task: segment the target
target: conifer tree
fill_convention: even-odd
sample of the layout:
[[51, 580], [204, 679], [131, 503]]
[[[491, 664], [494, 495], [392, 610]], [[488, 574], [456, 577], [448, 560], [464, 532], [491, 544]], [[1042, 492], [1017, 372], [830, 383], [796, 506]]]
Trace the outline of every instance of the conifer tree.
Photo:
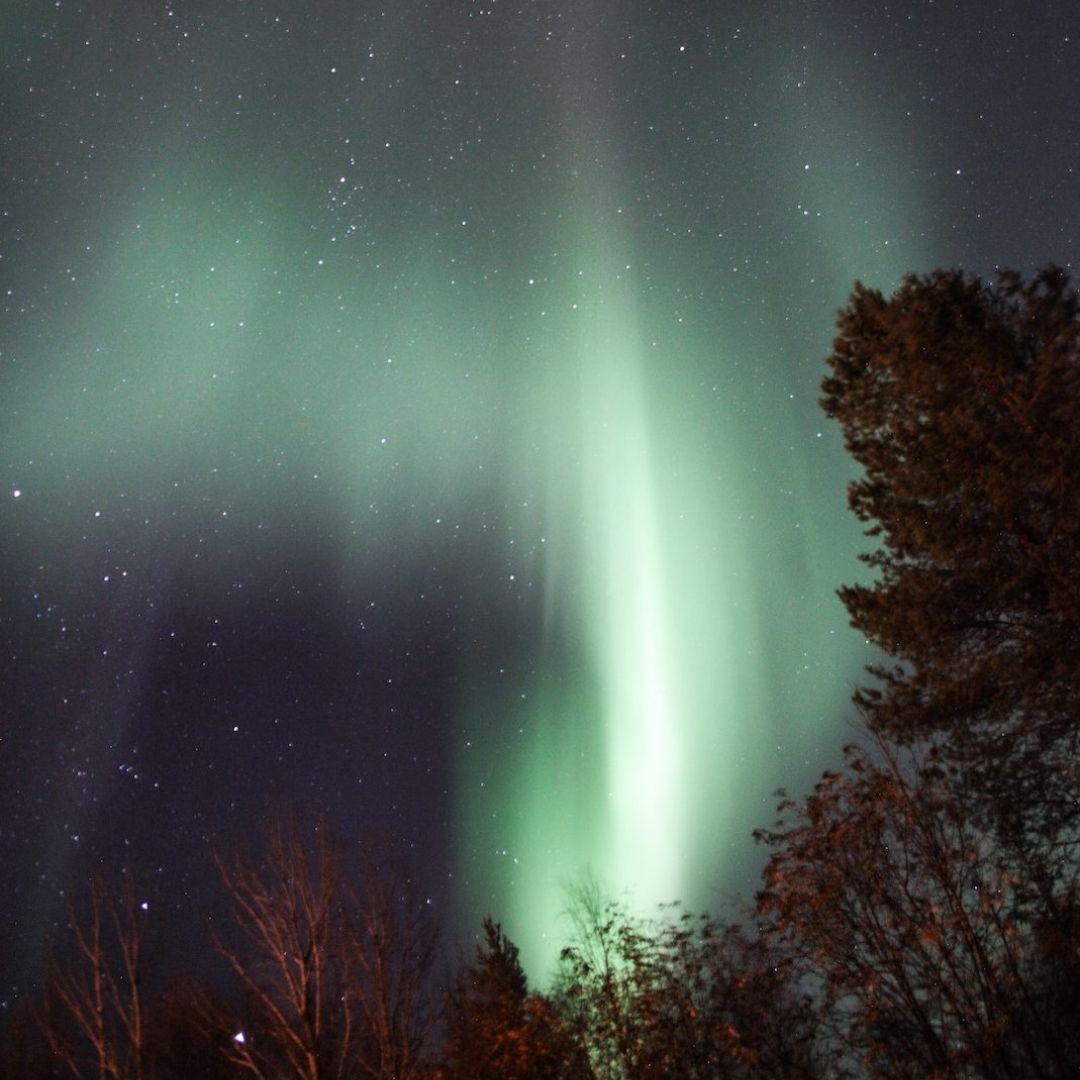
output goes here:
[[489, 917], [483, 923], [484, 940], [477, 945], [474, 962], [463, 969], [449, 997], [448, 1034], [443, 1075], [456, 1080], [562, 1080], [585, 1076], [577, 1051], [547, 998], [529, 992], [517, 947]]
[[1080, 732], [1080, 496], [1080, 306], [1066, 274], [1052, 265], [1028, 281], [1004, 271], [993, 286], [957, 269], [907, 277], [891, 299], [858, 283], [839, 320], [821, 405], [842, 426], [846, 447], [865, 472], [849, 487], [849, 504], [881, 546], [862, 557], [875, 573], [873, 581], [840, 590], [853, 624], [898, 663], [872, 669], [880, 682], [855, 697], [871, 729], [902, 742], [929, 741], [968, 787], [982, 792], [997, 827], [1040, 844], [1065, 843], [1080, 813], [1074, 765]]

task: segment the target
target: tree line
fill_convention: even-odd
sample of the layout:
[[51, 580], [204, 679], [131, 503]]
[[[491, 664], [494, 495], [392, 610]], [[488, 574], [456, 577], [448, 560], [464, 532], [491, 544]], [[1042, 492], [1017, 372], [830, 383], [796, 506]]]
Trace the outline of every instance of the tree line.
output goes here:
[[218, 978], [162, 987], [151, 976], [145, 938], [154, 911], [130, 874], [92, 880], [34, 1000], [21, 1003], [6, 1022], [3, 1075], [156, 1080], [173, 1077], [344, 1078], [451, 1080], [635, 1080], [639, 1078], [1059, 1078], [1080, 1070], [1080, 926], [1078, 662], [1080, 658], [1080, 304], [1066, 274], [1052, 265], [1028, 278], [1006, 270], [992, 284], [955, 269], [906, 278], [891, 297], [858, 284], [840, 315], [821, 400], [862, 472], [849, 488], [849, 504], [873, 540], [867, 581], [840, 589], [852, 622], [883, 656], [854, 697], [861, 733], [805, 798], [780, 795], [777, 820], [756, 834], [768, 857], [754, 903], [719, 918], [668, 907], [645, 918], [586, 879], [567, 897], [572, 931], [550, 987], [530, 988], [515, 945], [493, 919], [485, 920], [473, 954], [448, 974], [437, 959], [434, 923], [404, 876], [352, 870], [326, 829], [274, 828], [257, 852], [214, 855], [235, 916], [214, 931]]

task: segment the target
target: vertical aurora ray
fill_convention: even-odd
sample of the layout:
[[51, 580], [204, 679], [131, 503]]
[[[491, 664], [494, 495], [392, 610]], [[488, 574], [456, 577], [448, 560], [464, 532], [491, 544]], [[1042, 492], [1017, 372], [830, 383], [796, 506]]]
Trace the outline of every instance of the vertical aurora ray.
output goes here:
[[531, 462], [509, 450], [511, 490], [539, 489], [538, 508], [525, 508], [516, 527], [524, 534], [546, 533], [531, 570], [542, 583], [541, 641], [532, 695], [494, 697], [477, 685], [464, 715], [486, 718], [486, 731], [496, 742], [499, 728], [519, 733], [510, 748], [462, 772], [462, 811], [467, 850], [492, 853], [493, 870], [480, 875], [518, 930], [532, 971], [545, 971], [558, 944], [558, 913], [565, 904], [565, 886], [586, 871], [633, 891], [637, 901], [650, 904], [682, 895], [688, 851], [684, 846], [687, 759], [693, 752], [682, 699], [689, 655], [673, 655], [680, 643], [672, 565], [674, 549], [663, 533], [665, 507], [647, 402], [648, 392], [633, 291], [622, 283], [617, 241], [583, 226], [573, 279], [579, 285], [562, 298], [567, 317], [548, 337], [527, 415], [520, 414], [519, 446], [537, 448]]
[[[850, 568], [842, 554], [857, 547], [857, 529], [843, 515], [844, 463], [816, 429], [817, 358], [828, 346], [829, 319], [799, 326], [802, 310], [828, 310], [860, 274], [892, 280], [925, 253], [881, 245], [917, 215], [910, 195], [889, 175], [889, 156], [871, 118], [859, 117], [870, 166], [852, 161], [828, 133], [846, 104], [828, 97], [787, 118], [770, 102], [774, 147], [767, 155], [718, 149], [680, 167], [725, 177], [725, 187], [710, 197], [730, 207], [735, 244], [719, 243], [703, 281], [716, 285], [734, 265], [752, 272], [710, 292], [672, 252], [665, 235], [628, 231], [623, 214], [633, 184], [612, 116], [592, 75], [604, 65], [593, 61], [576, 72], [581, 113], [565, 121], [579, 167], [553, 216], [572, 223], [560, 236], [574, 284], [556, 292], [532, 350], [539, 373], [517, 420], [518, 440], [541, 464], [508, 450], [507, 492], [543, 491], [517, 529], [546, 540], [531, 571], [541, 583], [543, 638], [525, 702], [510, 694], [464, 705], [467, 730], [487, 733], [488, 754], [472, 742], [459, 785], [466, 893], [505, 920], [531, 973], [549, 973], [563, 935], [567, 885], [587, 873], [643, 911], [667, 900], [712, 907], [723, 889], [745, 896], [754, 871], [748, 834], [772, 813], [771, 790], [820, 761], [816, 740], [842, 714], [859, 652], [832, 591]], [[658, 295], [689, 295], [691, 333], [656, 301]], [[821, 182], [853, 164], [873, 180], [841, 189]], [[865, 199], [886, 189], [894, 193], [888, 212], [869, 208]], [[757, 265], [757, 246], [775, 253]], [[725, 240], [723, 213], [713, 223]]]
[[[302, 700], [308, 773], [281, 751], [277, 702], [223, 664], [221, 708], [194, 695], [181, 721], [195, 744], [231, 748], [234, 702], [281, 788], [324, 795], [348, 828], [399, 826], [453, 883], [467, 930], [489, 910], [521, 946], [531, 973], [542, 974], [558, 951], [565, 884], [587, 869], [643, 906], [678, 898], [696, 907], [752, 882], [748, 832], [771, 814], [770, 789], [814, 772], [862, 657], [833, 595], [860, 540], [842, 505], [847, 466], [834, 433], [821, 432], [815, 401], [833, 311], [856, 276], [880, 285], [935, 261], [910, 178], [914, 149], [877, 114], [871, 76], [822, 30], [808, 50], [797, 3], [770, 14], [576, 2], [523, 5], [337, 5], [303, 20], [285, 4], [255, 30], [248, 12], [227, 12], [150, 55], [137, 42], [171, 34], [149, 7], [107, 30], [75, 6], [56, 10], [94, 74], [51, 93], [73, 116], [49, 128], [58, 142], [102, 147], [91, 168], [47, 169], [21, 189], [25, 236], [4, 259], [18, 268], [3, 342], [6, 399], [0, 446], [10, 464], [11, 587], [70, 619], [29, 662], [18, 722], [38, 731], [25, 773], [89, 778], [33, 825], [36, 844], [56, 854], [41, 896], [77, 862], [67, 832], [87, 835], [101, 789], [119, 791], [118, 767], [143, 732], [168, 728], [173, 715], [154, 689], [155, 665], [173, 664], [169, 621], [178, 608], [201, 628], [190, 649], [217, 651], [219, 616], [240, 657], [271, 601], [310, 619], [313, 653], [335, 655], [322, 617], [348, 624], [346, 694], [316, 690]], [[178, 775], [160, 789], [193, 819], [212, 815], [208, 794]], [[82, 43], [100, 34], [128, 55], [139, 76]], [[78, 94], [109, 79], [116, 115]], [[39, 91], [34, 87], [25, 145], [38, 158]], [[63, 687], [63, 707], [40, 698], [37, 683]], [[251, 808], [272, 786], [253, 773]], [[216, 779], [181, 747], [175, 760]], [[67, 78], [48, 59], [32, 77]]]
[[634, 311], [620, 297], [603, 316], [591, 321], [580, 347], [584, 431], [582, 437], [583, 559], [587, 586], [580, 616], [587, 625], [590, 653], [598, 675], [605, 753], [604, 786], [607, 797], [611, 848], [596, 869], [607, 880], [637, 890], [646, 903], [681, 896], [683, 852], [679, 844], [684, 832], [680, 811], [686, 747], [678, 678], [670, 651], [678, 644], [672, 621], [669, 571], [661, 538], [654, 461], [644, 400]]
[[[698, 427], [684, 417], [665, 421], [664, 384], [683, 386], [686, 374], [663, 357], [648, 358], [622, 244], [583, 225], [578, 234], [578, 291], [562, 331], [553, 335], [527, 443], [543, 445], [541, 511], [523, 527], [548, 533], [535, 573], [543, 580], [543, 633], [535, 692], [530, 703], [487, 700], [478, 711], [529, 734], [494, 767], [464, 774], [465, 831], [470, 849], [495, 853], [483, 885], [514, 928], [531, 971], [548, 972], [560, 940], [567, 885], [587, 873], [644, 907], [680, 898], [700, 899], [702, 878], [710, 877], [714, 844], [701, 841], [702, 816], [724, 811], [733, 786], [723, 758], [747, 754], [739, 733], [755, 674], [731, 677], [738, 662], [728, 622], [716, 615], [721, 597], [737, 606], [745, 558], [721, 508], [702, 496], [712, 490]], [[739, 502], [729, 486], [730, 506]]]

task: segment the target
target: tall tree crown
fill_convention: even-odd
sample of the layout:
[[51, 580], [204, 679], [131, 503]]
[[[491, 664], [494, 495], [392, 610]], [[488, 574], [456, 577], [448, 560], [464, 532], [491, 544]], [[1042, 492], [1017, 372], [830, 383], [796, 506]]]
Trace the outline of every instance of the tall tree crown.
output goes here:
[[1080, 606], [1080, 304], [1065, 272], [1050, 265], [1029, 281], [1008, 270], [992, 285], [959, 270], [907, 277], [890, 299], [858, 283], [839, 319], [821, 405], [841, 424], [847, 449], [865, 471], [849, 488], [849, 504], [881, 546], [861, 558], [877, 572], [873, 583], [840, 590], [854, 625], [902, 666], [875, 670], [884, 687], [861, 691], [857, 699], [875, 729], [906, 740], [942, 735], [963, 760], [1039, 763], [1049, 757], [1064, 760], [1075, 753]]

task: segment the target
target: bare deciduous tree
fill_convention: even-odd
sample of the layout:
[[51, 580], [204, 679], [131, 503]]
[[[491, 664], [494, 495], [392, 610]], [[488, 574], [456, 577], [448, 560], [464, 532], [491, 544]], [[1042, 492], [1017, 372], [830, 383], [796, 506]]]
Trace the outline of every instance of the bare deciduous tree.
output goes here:
[[142, 981], [143, 950], [149, 903], [139, 891], [133, 876], [125, 871], [114, 887], [100, 874], [91, 879], [84, 905], [69, 904], [69, 949], [53, 955], [46, 981], [45, 1003], [38, 1020], [51, 1051], [73, 1077], [103, 1080], [141, 1080], [146, 1074], [145, 1002]]
[[211, 1017], [231, 1063], [258, 1078], [294, 1077], [298, 1080], [338, 1080], [349, 1075], [401, 1080], [418, 1075], [424, 1046], [432, 1031], [427, 982], [432, 965], [434, 937], [431, 921], [408, 889], [370, 871], [360, 892], [347, 879], [342, 854], [322, 826], [308, 845], [294, 826], [270, 831], [263, 861], [257, 865], [250, 856], [216, 857], [219, 872], [233, 903], [236, 932], [229, 938], [218, 935], [218, 949], [241, 985], [250, 1007], [247, 1020], [233, 1024]]
[[342, 870], [340, 857], [323, 831], [319, 834], [313, 855], [308, 853], [295, 828], [275, 828], [267, 836], [264, 862], [257, 864], [247, 854], [230, 857], [215, 853], [219, 873], [232, 901], [238, 934], [231, 940], [218, 935], [218, 949], [241, 984], [250, 1004], [250, 1026], [224, 1032], [227, 1057], [239, 1068], [259, 1078], [287, 1076], [313, 1080], [346, 1076], [354, 1039], [352, 997], [347, 991], [349, 954], [342, 931]]
[[435, 1017], [430, 982], [436, 936], [434, 924], [412, 886], [401, 874], [387, 878], [374, 867], [366, 873], [359, 903], [350, 904], [349, 934], [354, 977], [349, 990], [359, 1011], [360, 1027], [356, 1064], [359, 1074], [381, 1080], [409, 1080], [421, 1073], [425, 1050], [430, 1042]]
[[832, 1031], [835, 1045], [850, 1056], [851, 1071], [859, 1075], [915, 1076], [1050, 1077], [1069, 1075], [1071, 1050], [1060, 1022], [1060, 1000], [1040, 987], [1055, 984], [1050, 967], [1040, 956], [1034, 931], [1060, 925], [1067, 909], [1047, 905], [1026, 875], [1027, 853], [1010, 852], [973, 823], [964, 804], [942, 779], [920, 772], [918, 759], [905, 760], [883, 742], [876, 757], [849, 748], [847, 770], [826, 774], [804, 804], [784, 803], [778, 828], [758, 833], [773, 849], [759, 898], [759, 912], [773, 924], [778, 946], [820, 991], [820, 1023]]

